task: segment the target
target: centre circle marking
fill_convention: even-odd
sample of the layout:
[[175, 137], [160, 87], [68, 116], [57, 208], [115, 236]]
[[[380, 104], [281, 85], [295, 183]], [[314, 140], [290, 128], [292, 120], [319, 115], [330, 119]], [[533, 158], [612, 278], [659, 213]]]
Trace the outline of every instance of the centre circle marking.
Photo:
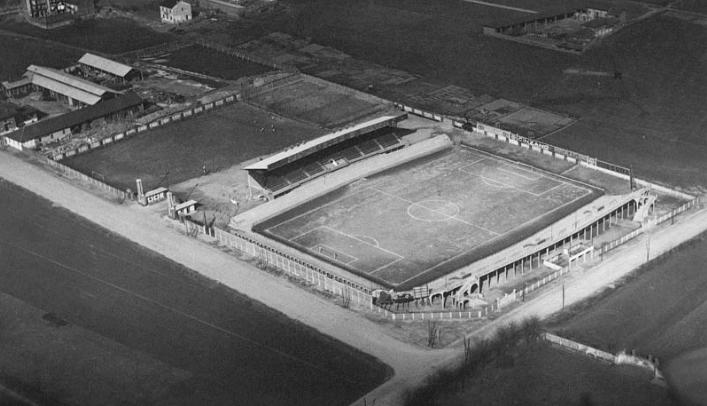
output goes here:
[[410, 204], [407, 208], [407, 215], [416, 220], [428, 222], [438, 222], [448, 220], [456, 217], [460, 211], [460, 207], [455, 203], [446, 200], [438, 199], [430, 199]]

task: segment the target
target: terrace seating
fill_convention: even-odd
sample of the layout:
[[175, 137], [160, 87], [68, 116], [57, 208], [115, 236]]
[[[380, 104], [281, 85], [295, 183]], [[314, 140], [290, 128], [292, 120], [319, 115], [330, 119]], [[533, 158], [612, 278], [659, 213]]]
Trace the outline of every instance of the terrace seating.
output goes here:
[[293, 184], [296, 183], [300, 182], [308, 178], [309, 176], [301, 169], [297, 169], [285, 175], [287, 180]]
[[349, 161], [354, 161], [362, 157], [363, 156], [360, 150], [359, 150], [354, 146], [341, 151], [341, 156]]
[[311, 177], [312, 177], [321, 173], [325, 170], [320, 163], [316, 162], [313, 163], [308, 165], [303, 168], [303, 172], [304, 171]]
[[394, 134], [387, 134], [377, 138], [376, 140], [384, 149], [387, 148], [400, 144], [400, 139]]
[[272, 191], [276, 191], [284, 188], [288, 186], [290, 184], [289, 183], [286, 178], [273, 176], [274, 177], [269, 177], [267, 181], [267, 188], [271, 190]]
[[381, 148], [375, 141], [371, 140], [368, 140], [360, 144], [358, 144], [358, 147], [364, 155], [368, 155], [379, 152]]

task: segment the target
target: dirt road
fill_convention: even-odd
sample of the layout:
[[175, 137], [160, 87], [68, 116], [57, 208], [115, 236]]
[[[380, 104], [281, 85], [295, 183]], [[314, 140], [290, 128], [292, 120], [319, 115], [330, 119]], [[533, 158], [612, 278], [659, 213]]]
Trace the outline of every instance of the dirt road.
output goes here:
[[[150, 211], [132, 204], [118, 205], [108, 202], [10, 154], [0, 152], [0, 176], [48, 199], [108, 229], [238, 291], [351, 346], [377, 357], [395, 370], [395, 376], [365, 397], [370, 402], [375, 399], [377, 405], [391, 405], [400, 404], [402, 394], [406, 388], [416, 385], [435, 370], [451, 362], [463, 353], [460, 349], [426, 350], [400, 342], [387, 335], [372, 322], [352, 312], [339, 307], [326, 300], [261, 271], [205, 244], [185, 236], [170, 228]], [[628, 273], [646, 260], [646, 245], [641, 241], [635, 241], [619, 250], [595, 269], [566, 287], [565, 305], [587, 298], [602, 287]], [[652, 258], [699, 234], [707, 228], [707, 211], [688, 213], [675, 224], [651, 235], [650, 251]], [[544, 317], [561, 309], [561, 296], [556, 289], [547, 292], [474, 333], [477, 337], [489, 335], [499, 326], [534, 315]]]

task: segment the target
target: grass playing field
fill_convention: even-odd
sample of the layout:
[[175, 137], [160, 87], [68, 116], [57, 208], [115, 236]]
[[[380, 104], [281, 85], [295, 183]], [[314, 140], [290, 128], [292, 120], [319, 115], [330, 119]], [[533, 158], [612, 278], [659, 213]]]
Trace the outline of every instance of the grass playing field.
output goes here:
[[312, 81], [303, 77], [303, 79], [274, 89], [254, 97], [250, 101], [282, 115], [313, 123], [326, 128], [338, 128], [353, 122], [360, 122], [377, 115], [388, 107], [382, 105], [374, 99], [362, 93], [342, 90], [334, 86]]
[[404, 288], [411, 284], [418, 284], [486, 256], [539, 230], [596, 198], [597, 190], [475, 150], [464, 148], [403, 166], [352, 185], [336, 193], [265, 222], [257, 227], [261, 231], [296, 247], [357, 272], [377, 279], [388, 285]]
[[322, 130], [297, 122], [272, 115], [265, 111], [241, 103], [237, 103], [199, 116], [145, 132], [107, 147], [73, 157], [62, 162], [74, 168], [118, 187], [135, 189], [135, 178], [141, 178], [146, 190], [161, 186], [167, 186], [203, 175], [204, 165], [210, 174], [255, 157], [275, 152], [285, 147], [323, 134]]

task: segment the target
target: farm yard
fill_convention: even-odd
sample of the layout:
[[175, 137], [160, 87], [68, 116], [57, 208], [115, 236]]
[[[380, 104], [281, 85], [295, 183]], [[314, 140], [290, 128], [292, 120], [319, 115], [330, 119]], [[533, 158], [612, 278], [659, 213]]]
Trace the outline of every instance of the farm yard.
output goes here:
[[17, 21], [9, 19], [0, 22], [0, 29], [41, 39], [54, 41], [76, 47], [111, 54], [118, 54], [169, 42], [175, 39], [173, 35], [165, 33], [159, 33], [143, 26], [132, 20], [125, 18], [97, 18], [81, 21], [73, 25], [50, 30], [39, 28], [23, 21]]
[[271, 71], [272, 68], [245, 60], [237, 57], [228, 55], [200, 45], [192, 45], [192, 46], [181, 48], [159, 58], [168, 60], [164, 64], [171, 66], [193, 72], [200, 73], [229, 80], [235, 80], [243, 77], [261, 74]]
[[297, 208], [258, 225], [258, 230], [294, 246], [353, 270], [401, 288], [407, 282], [420, 277], [434, 277], [459, 267], [459, 261], [470, 263], [522, 239], [545, 227], [598, 197], [598, 191], [539, 171], [529, 169], [471, 149], [462, 149], [399, 167], [361, 181], [342, 190]]
[[119, 188], [135, 190], [135, 178], [142, 178], [145, 190], [176, 184], [186, 180], [204, 175], [204, 166], [207, 173], [217, 172], [247, 160], [275, 152], [285, 147], [323, 134], [324, 130], [280, 117], [246, 104], [236, 103], [199, 116], [138, 134], [127, 140], [61, 161], [73, 168], [100, 179]]
[[706, 400], [704, 389], [707, 366], [707, 358], [700, 354], [707, 346], [707, 337], [703, 329], [707, 322], [707, 274], [704, 270], [704, 265], [707, 261], [707, 235], [703, 235], [679, 248], [668, 256], [659, 258], [645, 266], [623, 286], [607, 290], [597, 298], [571, 308], [551, 323], [552, 329], [562, 335], [586, 344], [610, 351], [633, 350], [642, 355], [651, 354], [658, 357], [669, 381], [679, 389], [687, 389], [687, 396], [698, 396], [690, 399], [701, 404]]

